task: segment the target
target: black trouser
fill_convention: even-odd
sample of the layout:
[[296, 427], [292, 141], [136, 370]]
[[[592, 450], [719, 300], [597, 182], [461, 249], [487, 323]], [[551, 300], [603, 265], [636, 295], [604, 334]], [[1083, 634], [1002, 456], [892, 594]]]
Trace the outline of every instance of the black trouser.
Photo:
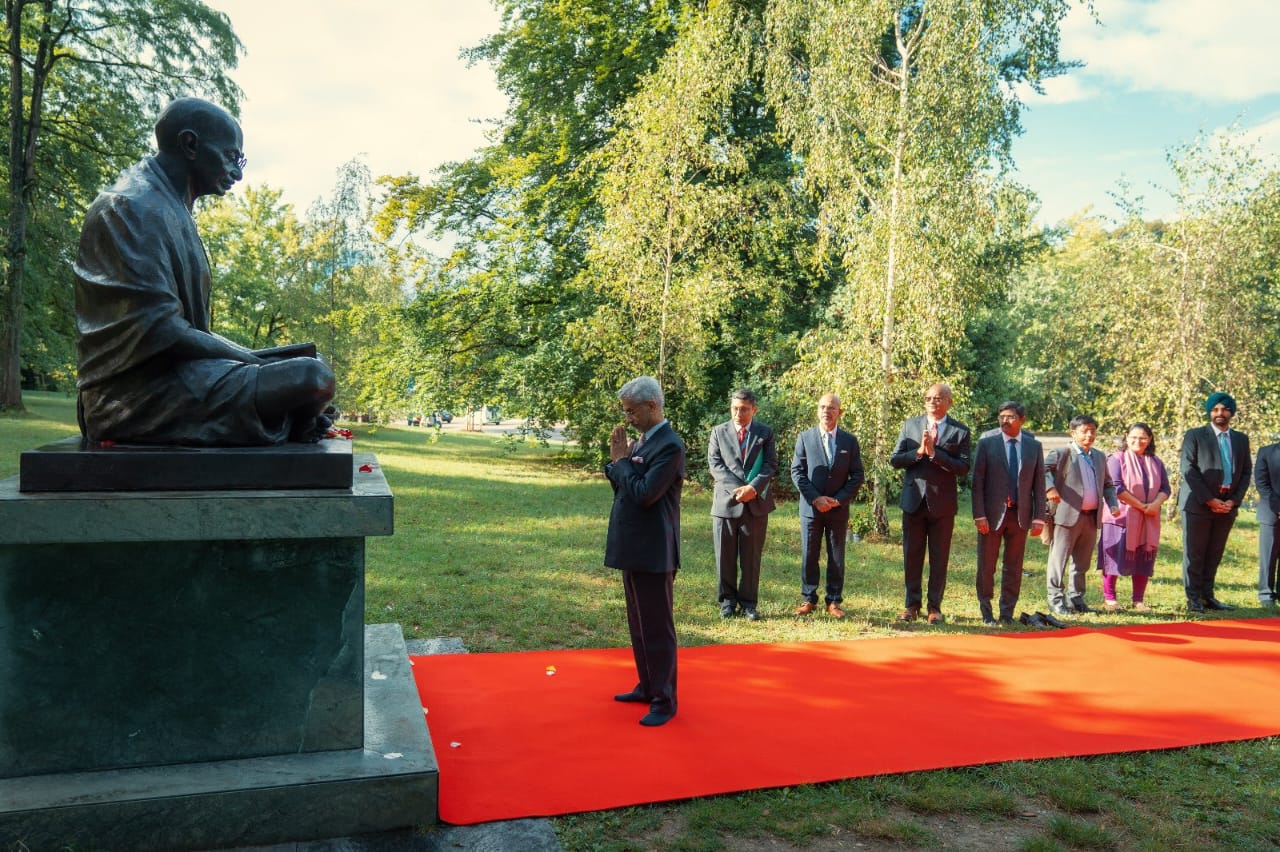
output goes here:
[[823, 542], [826, 546], [827, 562], [825, 593], [825, 603], [841, 603], [845, 572], [845, 547], [850, 513], [844, 506], [824, 513], [815, 511], [812, 517], [801, 515], [800, 520], [802, 556], [802, 597], [809, 602], [816, 603], [821, 574], [820, 561]]
[[924, 560], [927, 546], [929, 570], [927, 601], [928, 611], [941, 611], [941, 601], [945, 592], [950, 546], [953, 532], [955, 515], [931, 515], [924, 504], [917, 512], [902, 512], [905, 589], [905, 604], [907, 608], [920, 609], [922, 599], [922, 580]]
[[1229, 514], [1182, 512], [1183, 532], [1183, 582], [1188, 602], [1199, 604], [1213, 598], [1217, 570], [1225, 551], [1226, 545], [1238, 512], [1234, 508]]
[[651, 709], [666, 713], [676, 712], [677, 642], [673, 613], [673, 592], [674, 572], [655, 572], [623, 571], [623, 578], [628, 625], [639, 680], [637, 690], [650, 699]]

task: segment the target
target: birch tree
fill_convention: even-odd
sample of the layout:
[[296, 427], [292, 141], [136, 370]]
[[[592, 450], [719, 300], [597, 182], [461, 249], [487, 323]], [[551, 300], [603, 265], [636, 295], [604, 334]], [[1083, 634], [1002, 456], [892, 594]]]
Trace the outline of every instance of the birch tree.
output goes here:
[[[955, 378], [967, 311], [993, 283], [982, 276], [979, 259], [996, 238], [993, 188], [1019, 126], [1019, 84], [1039, 85], [1041, 80], [1064, 69], [1057, 52], [1059, 23], [1069, 9], [1069, 0], [774, 0], [768, 13], [769, 91], [782, 128], [804, 166], [806, 183], [819, 198], [821, 232], [848, 279], [822, 322], [808, 337], [794, 376], [797, 388], [826, 387], [841, 393], [868, 450], [878, 529], [886, 531], [887, 462], [899, 419], [918, 408], [920, 392], [935, 381]], [[964, 389], [957, 386], [957, 403], [963, 411]]]
[[578, 350], [596, 369], [596, 381], [603, 390], [636, 373], [653, 373], [668, 391], [686, 436], [705, 434], [706, 418], [722, 419], [728, 382], [750, 380], [754, 386], [769, 369], [758, 363], [786, 323], [784, 306], [803, 300], [809, 277], [788, 253], [805, 242], [804, 230], [811, 212], [793, 186], [794, 169], [779, 144], [763, 95], [763, 26], [758, 3], [714, 0], [683, 18], [677, 40], [619, 114], [619, 131], [602, 151], [599, 199], [604, 218], [590, 245], [588, 278], [598, 292], [596, 313], [572, 329]]

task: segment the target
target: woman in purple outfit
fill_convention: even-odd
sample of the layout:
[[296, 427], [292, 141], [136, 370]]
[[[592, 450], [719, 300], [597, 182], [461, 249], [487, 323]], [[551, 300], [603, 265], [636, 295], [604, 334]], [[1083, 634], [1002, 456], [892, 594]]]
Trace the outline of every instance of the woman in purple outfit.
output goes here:
[[1118, 576], [1131, 576], [1133, 585], [1132, 606], [1135, 611], [1148, 612], [1150, 608], [1144, 601], [1145, 588], [1153, 572], [1159, 542], [1162, 504], [1169, 498], [1171, 491], [1165, 466], [1156, 455], [1153, 433], [1147, 424], [1139, 422], [1131, 425], [1127, 432], [1124, 449], [1119, 449], [1108, 457], [1108, 470], [1121, 506], [1120, 514], [1114, 517], [1104, 512], [1102, 530], [1098, 547], [1098, 567], [1103, 573], [1104, 606], [1109, 612], [1120, 609], [1116, 596]]

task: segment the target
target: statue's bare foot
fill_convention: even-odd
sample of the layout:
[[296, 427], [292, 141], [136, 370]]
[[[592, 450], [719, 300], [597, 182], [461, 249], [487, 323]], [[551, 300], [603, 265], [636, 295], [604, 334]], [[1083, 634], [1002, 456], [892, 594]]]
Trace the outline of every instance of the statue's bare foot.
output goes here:
[[290, 442], [307, 443], [315, 443], [325, 437], [332, 425], [333, 421], [329, 416], [322, 414], [309, 418], [300, 418], [294, 422], [289, 438]]

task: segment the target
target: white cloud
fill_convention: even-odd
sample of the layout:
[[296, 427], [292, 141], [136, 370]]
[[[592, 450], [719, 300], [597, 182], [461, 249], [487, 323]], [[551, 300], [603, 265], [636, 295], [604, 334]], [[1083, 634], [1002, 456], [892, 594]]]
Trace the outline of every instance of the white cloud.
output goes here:
[[1070, 71], [1067, 75], [1051, 78], [1042, 82], [1043, 94], [1034, 91], [1029, 85], [1020, 84], [1018, 94], [1021, 102], [1034, 106], [1049, 104], [1064, 104], [1084, 101], [1094, 97], [1095, 93], [1089, 88], [1084, 80]]
[[1243, 101], [1280, 92], [1280, 62], [1275, 62], [1275, 36], [1280, 30], [1280, 5], [1270, 0], [1237, 0], [1229, 4], [1200, 0], [1096, 0], [1095, 7], [1102, 24], [1095, 23], [1084, 8], [1077, 7], [1063, 24], [1061, 48], [1064, 58], [1084, 60], [1086, 67], [1078, 72], [1098, 84], [1100, 77], [1131, 91], [1185, 94], [1201, 98]]
[[1240, 132], [1246, 140], [1256, 145], [1259, 156], [1271, 159], [1273, 166], [1280, 161], [1280, 115], [1273, 115], [1252, 126], [1242, 126]]
[[248, 163], [245, 180], [252, 184], [267, 183], [285, 191], [285, 198], [303, 210], [319, 196], [331, 194], [339, 167], [358, 155], [375, 174], [427, 173], [445, 161], [465, 158], [485, 142], [483, 121], [500, 117], [506, 105], [487, 66], [466, 67], [458, 52], [497, 30], [499, 17], [490, 4], [476, 0], [374, 0], [354, 6], [338, 0], [208, 0], [210, 5], [228, 14], [248, 53], [232, 76], [246, 92], [241, 112]]

